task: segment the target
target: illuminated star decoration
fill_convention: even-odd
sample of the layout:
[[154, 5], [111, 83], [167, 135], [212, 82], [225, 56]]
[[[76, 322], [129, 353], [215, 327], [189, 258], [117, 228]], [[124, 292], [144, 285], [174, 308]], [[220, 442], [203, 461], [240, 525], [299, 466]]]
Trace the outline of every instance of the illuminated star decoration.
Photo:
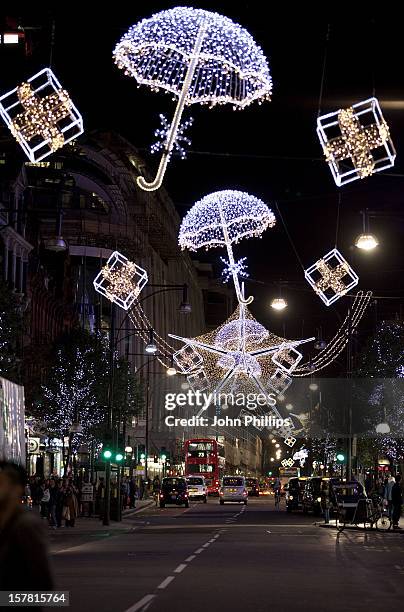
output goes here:
[[[284, 371], [284, 366], [275, 362], [274, 357], [287, 346], [292, 348], [315, 339], [313, 338], [302, 340], [286, 340], [271, 333], [253, 318], [245, 305], [240, 304], [231, 317], [217, 329], [204, 335], [194, 338], [186, 338], [170, 334], [169, 336], [182, 342], [187, 347], [191, 347], [194, 352], [192, 356], [196, 365], [194, 369], [189, 370], [188, 381], [192, 390], [208, 390], [217, 394], [222, 390], [231, 389], [236, 385], [241, 386], [245, 394], [251, 392], [267, 394], [280, 392], [274, 383], [279, 373]], [[269, 407], [278, 417], [282, 419], [276, 407]], [[205, 405], [199, 415], [209, 407]], [[173, 357], [177, 363], [177, 353]], [[289, 365], [289, 373], [293, 368]]]
[[189, 7], [178, 7], [156, 13], [132, 26], [115, 47], [113, 55], [116, 65], [139, 83], [147, 85], [154, 91], [163, 90], [179, 97], [155, 179], [150, 183], [140, 176], [137, 182], [142, 189], [149, 191], [157, 189], [161, 186], [170, 156], [175, 143], [184, 107], [196, 103], [213, 105], [230, 103], [236, 108], [244, 108], [256, 100], [260, 102], [269, 99], [272, 89], [272, 81], [267, 60], [262, 50], [246, 30], [230, 19], [217, 13]]
[[116, 250], [110, 257], [93, 282], [95, 290], [125, 310], [128, 310], [136, 299], [148, 280], [147, 272], [135, 263], [130, 261]]
[[[186, 159], [186, 151], [185, 146], [191, 146], [191, 140], [185, 135], [185, 131], [193, 125], [193, 118], [191, 118], [179, 126], [171, 151], [168, 152], [168, 158], [170, 159], [171, 155], [177, 152], [182, 159]], [[154, 134], [158, 141], [151, 146], [151, 152], [156, 153], [165, 149], [170, 127], [168, 121], [164, 115], [160, 113], [161, 128], [155, 130]]]
[[[350, 107], [319, 117], [317, 121], [317, 131], [325, 156], [337, 185], [340, 186], [357, 179], [362, 179], [382, 170], [394, 166], [396, 152], [390, 137], [389, 130], [381, 112], [380, 106], [376, 98], [371, 98]], [[342, 136], [332, 137], [328, 136], [330, 128], [334, 131], [337, 126]]]
[[37, 162], [54, 152], [83, 132], [83, 124], [82, 119], [67, 92], [63, 89], [53, 73], [50, 69], [44, 69], [11, 91], [0, 97], [0, 113], [14, 136], [32, 162]]
[[241, 258], [232, 264], [225, 258], [220, 257], [221, 261], [225, 264], [225, 266], [222, 272], [223, 282], [226, 283], [233, 277], [233, 274], [236, 274], [238, 277], [247, 278], [249, 275], [247, 271], [247, 266], [244, 262], [246, 261], [246, 257]]
[[359, 278], [338, 250], [335, 248], [328, 253], [305, 271], [305, 278], [327, 306], [329, 306], [358, 284]]
[[[201, 248], [226, 247], [228, 257], [227, 266], [231, 272], [237, 297], [239, 303], [248, 304], [252, 302], [252, 297], [245, 299], [238, 278], [238, 263], [234, 259], [232, 245], [245, 238], [258, 237], [267, 229], [274, 226], [276, 221], [273, 213], [263, 201], [248, 193], [235, 190], [223, 190], [207, 195], [193, 205], [182, 221], [179, 233], [179, 245], [184, 249], [195, 251]], [[245, 269], [245, 257], [241, 261]]]

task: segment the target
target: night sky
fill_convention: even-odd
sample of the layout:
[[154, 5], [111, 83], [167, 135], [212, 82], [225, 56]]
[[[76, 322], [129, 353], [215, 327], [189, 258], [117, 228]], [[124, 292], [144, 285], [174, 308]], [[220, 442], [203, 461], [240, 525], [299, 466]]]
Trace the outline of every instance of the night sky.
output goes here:
[[[191, 132], [192, 146], [186, 161], [172, 160], [167, 171], [165, 185], [181, 216], [202, 196], [218, 189], [235, 188], [247, 191], [263, 199], [277, 214], [277, 227], [267, 230], [262, 239], [244, 240], [236, 249], [238, 256], [248, 256], [251, 280], [247, 290], [256, 296], [251, 311], [273, 331], [295, 337], [312, 335], [320, 325], [325, 337], [331, 337], [347, 310], [348, 298], [341, 299], [334, 308], [326, 308], [305, 281], [302, 268], [288, 238], [276, 208], [277, 203], [303, 266], [307, 267], [335, 246], [338, 197], [342, 197], [337, 245], [361, 278], [358, 289], [372, 289], [377, 297], [377, 315], [392, 319], [404, 304], [403, 260], [404, 220], [403, 198], [404, 176], [393, 176], [403, 173], [403, 150], [404, 104], [401, 23], [373, 16], [368, 10], [359, 17], [318, 15], [314, 8], [292, 12], [290, 2], [268, 18], [267, 2], [203, 2], [193, 6], [223, 13], [242, 25], [251, 33], [267, 55], [274, 83], [272, 101], [235, 112], [230, 106], [211, 110], [194, 105], [183, 115], [195, 117]], [[158, 160], [148, 153], [161, 112], [171, 117], [174, 107], [171, 96], [140, 88], [113, 64], [112, 51], [116, 43], [131, 25], [157, 11], [175, 6], [172, 2], [133, 2], [128, 5], [108, 3], [108, 9], [98, 8], [86, 16], [65, 7], [61, 14], [41, 13], [35, 5], [35, 12], [19, 15], [22, 26], [42, 26], [31, 32], [33, 51], [29, 59], [2, 61], [0, 91], [5, 91], [49, 64], [50, 24], [55, 19], [54, 71], [83, 114], [86, 131], [103, 128], [116, 130], [131, 141], [155, 167]], [[326, 113], [370, 97], [374, 87], [397, 150], [396, 165], [393, 169], [341, 188], [336, 187], [322, 154], [315, 130], [326, 35], [328, 24], [330, 31], [321, 110]], [[360, 252], [352, 246], [361, 229], [361, 209], [394, 214], [371, 219], [371, 229], [380, 239], [380, 247], [371, 253]], [[278, 281], [287, 282], [282, 292], [289, 302], [287, 312], [275, 313], [268, 304], [277, 294]], [[376, 313], [373, 305], [362, 327], [363, 334], [370, 328]], [[223, 252], [215, 249], [208, 256], [220, 273], [219, 257]]]

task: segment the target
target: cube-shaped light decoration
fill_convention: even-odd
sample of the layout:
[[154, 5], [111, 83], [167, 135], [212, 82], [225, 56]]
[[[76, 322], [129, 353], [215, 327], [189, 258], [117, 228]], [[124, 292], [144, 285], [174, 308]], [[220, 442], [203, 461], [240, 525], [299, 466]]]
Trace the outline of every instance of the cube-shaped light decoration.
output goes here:
[[186, 377], [191, 389], [194, 393], [198, 391], [202, 392], [209, 389], [210, 385], [204, 369], [201, 370]]
[[287, 446], [292, 447], [293, 447], [297, 440], [296, 438], [290, 435], [284, 439], [284, 442]]
[[32, 163], [38, 162], [54, 152], [83, 133], [83, 120], [78, 110], [50, 68], [45, 68], [12, 90], [0, 96], [0, 113], [6, 124]]
[[178, 368], [183, 374], [187, 374], [194, 370], [199, 369], [203, 362], [202, 357], [191, 345], [187, 344], [179, 350], [173, 354], [173, 358]]
[[329, 306], [358, 284], [359, 278], [338, 250], [335, 248], [328, 253], [305, 271], [305, 275], [306, 279], [325, 304]]
[[278, 351], [273, 354], [272, 359], [273, 363], [286, 373], [289, 374], [295, 369], [303, 357], [303, 355], [292, 346], [288, 343], [282, 343]]
[[138, 296], [148, 280], [148, 276], [146, 271], [135, 263], [130, 261], [117, 250], [111, 254], [106, 264], [101, 270], [93, 282], [95, 290], [125, 310], [129, 309]]
[[327, 162], [331, 170], [335, 183], [340, 186], [358, 179], [362, 179], [382, 170], [394, 166], [396, 152], [389, 133], [389, 129], [383, 117], [378, 100], [373, 97], [349, 107], [321, 116], [317, 120], [317, 132]]
[[293, 459], [291, 458], [287, 458], [289, 459], [284, 459], [281, 461], [281, 465], [284, 467], [292, 467], [294, 463]]
[[277, 368], [271, 376], [268, 381], [268, 385], [269, 390], [277, 394], [281, 394], [285, 392], [289, 388], [293, 381], [291, 377], [289, 377], [283, 369]]

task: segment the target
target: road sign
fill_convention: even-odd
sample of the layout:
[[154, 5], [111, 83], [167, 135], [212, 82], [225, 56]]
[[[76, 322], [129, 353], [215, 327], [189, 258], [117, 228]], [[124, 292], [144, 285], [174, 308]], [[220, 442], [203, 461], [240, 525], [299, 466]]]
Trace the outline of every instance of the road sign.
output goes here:
[[93, 485], [90, 483], [83, 483], [81, 491], [81, 501], [84, 502], [92, 502], [93, 500], [93, 496], [94, 492]]
[[40, 438], [29, 437], [28, 442], [28, 452], [31, 454], [39, 454], [40, 442]]

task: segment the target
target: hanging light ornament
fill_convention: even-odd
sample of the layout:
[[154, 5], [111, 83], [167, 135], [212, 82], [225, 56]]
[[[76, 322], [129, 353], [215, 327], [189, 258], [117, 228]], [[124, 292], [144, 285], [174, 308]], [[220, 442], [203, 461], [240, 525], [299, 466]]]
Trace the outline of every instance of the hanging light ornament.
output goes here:
[[253, 301], [252, 297], [245, 299], [242, 293], [238, 277], [240, 270], [240, 261], [244, 264], [245, 259], [235, 262], [231, 244], [238, 243], [242, 238], [258, 237], [268, 228], [274, 226], [276, 221], [273, 213], [264, 202], [248, 193], [234, 190], [224, 190], [209, 194], [193, 205], [182, 221], [179, 233], [179, 244], [182, 249], [186, 248], [194, 251], [203, 247], [207, 249], [214, 247], [226, 246], [228, 257], [226, 270], [232, 275], [239, 303], [249, 304]]
[[358, 249], [368, 251], [372, 250], [378, 246], [379, 242], [376, 236], [372, 234], [362, 233], [356, 238], [355, 245]]
[[214, 105], [230, 103], [236, 108], [244, 108], [255, 100], [262, 101], [270, 99], [272, 82], [267, 61], [261, 49], [246, 30], [228, 18], [216, 13], [189, 7], [178, 7], [162, 11], [132, 26], [115, 47], [113, 55], [116, 65], [139, 83], [150, 86], [153, 91], [164, 90], [173, 94], [178, 100], [172, 123], [168, 131], [163, 153], [155, 179], [149, 183], [142, 176], [138, 177], [138, 186], [147, 191], [157, 190], [161, 185], [172, 151], [176, 145], [184, 106], [197, 103]]
[[328, 253], [305, 271], [305, 275], [306, 279], [325, 304], [329, 306], [358, 284], [359, 278], [338, 250], [335, 248]]
[[106, 264], [93, 281], [94, 287], [97, 292], [107, 297], [110, 301], [115, 303], [126, 311], [131, 307], [148, 280], [147, 272], [135, 263], [130, 261], [116, 250], [109, 258]]
[[0, 113], [6, 124], [32, 163], [38, 162], [54, 152], [83, 133], [83, 122], [80, 114], [66, 91], [62, 87], [51, 69], [45, 68], [20, 85], [0, 97]]
[[[335, 183], [340, 186], [358, 179], [363, 179], [375, 173], [394, 166], [396, 152], [389, 133], [389, 129], [383, 117], [378, 100], [373, 97], [364, 101], [357, 103], [346, 109], [342, 109], [317, 118], [317, 133], [327, 162], [331, 170]], [[336, 127], [340, 130], [341, 136], [334, 137]]]

